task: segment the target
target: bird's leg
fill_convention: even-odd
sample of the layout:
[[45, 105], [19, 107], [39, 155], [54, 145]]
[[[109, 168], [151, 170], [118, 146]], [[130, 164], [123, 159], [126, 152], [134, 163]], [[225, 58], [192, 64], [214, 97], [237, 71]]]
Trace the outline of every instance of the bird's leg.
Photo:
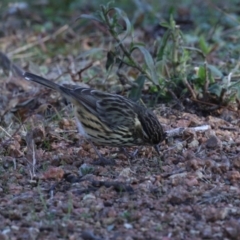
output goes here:
[[79, 120], [76, 114], [75, 120], [76, 118], [76, 122], [78, 129], [78, 130], [80, 134], [81, 135], [85, 137], [86, 141], [88, 141], [94, 150], [97, 155], [99, 159], [99, 160], [94, 162], [94, 164], [99, 165], [110, 165], [114, 164], [114, 162], [107, 159], [103, 157], [95, 146], [90, 139], [91, 138], [88, 138], [83, 126], [82, 127], [82, 123]]
[[90, 144], [99, 158], [103, 158], [101, 154], [92, 142], [91, 140], [87, 139], [87, 140]]
[[129, 153], [126, 149], [127, 148], [121, 147], [120, 146], [120, 151], [122, 151], [128, 158], [132, 158], [132, 159], [136, 158], [137, 154], [138, 154], [139, 150], [141, 150], [142, 147], [136, 149], [133, 153]]
[[155, 145], [154, 148], [158, 154], [158, 156], [159, 156], [157, 160], [158, 160], [158, 165], [160, 170], [162, 170], [162, 163], [161, 158], [162, 156], [159, 149], [159, 145]]
[[160, 155], [159, 145], [155, 145], [154, 148], [160, 157], [161, 153]]
[[102, 166], [107, 165], [113, 165], [114, 163], [114, 161], [112, 160], [107, 159], [103, 157], [96, 147], [89, 138], [88, 140], [87, 138], [87, 140], [90, 144], [94, 150], [97, 155], [99, 159], [93, 163], [96, 165], [104, 165]]
[[123, 152], [124, 154], [127, 158], [129, 166], [131, 166], [130, 158], [131, 160], [133, 158], [132, 154], [131, 154], [127, 151], [125, 147], [119, 147], [119, 152]]

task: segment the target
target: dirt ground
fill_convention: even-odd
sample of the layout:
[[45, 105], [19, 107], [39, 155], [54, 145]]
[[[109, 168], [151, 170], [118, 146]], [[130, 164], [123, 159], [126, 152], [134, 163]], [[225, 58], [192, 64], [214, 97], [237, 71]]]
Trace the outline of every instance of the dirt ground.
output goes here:
[[[197, 108], [189, 107], [179, 110], [175, 109], [176, 102], [158, 103], [153, 109], [167, 133], [178, 128], [185, 128], [184, 132], [176, 136], [170, 137], [160, 145], [161, 157], [152, 148], [147, 146], [140, 148], [135, 157], [129, 157], [137, 148], [127, 148], [128, 155], [116, 148], [98, 146], [100, 153], [112, 163], [104, 166], [97, 164], [97, 157], [91, 146], [78, 134], [72, 109], [58, 93], [10, 74], [1, 72], [0, 81], [0, 111], [1, 115], [0, 136], [0, 239], [31, 239], [108, 240], [159, 239], [163, 240], [180, 239], [198, 240], [203, 239], [240, 239], [240, 110], [225, 106], [217, 112], [205, 114]], [[70, 54], [65, 58], [60, 54], [45, 59], [40, 63], [31, 59], [31, 49], [36, 47], [41, 52], [46, 53], [45, 45], [49, 40], [53, 45], [55, 40], [48, 39], [42, 43], [33, 33], [23, 36], [21, 31], [1, 38], [1, 45], [3, 50], [11, 45], [12, 58], [19, 66], [42, 73], [51, 80], [60, 78], [64, 72], [69, 72], [61, 83], [67, 83], [73, 79], [71, 72], [75, 64], [86, 72], [81, 77], [91, 79], [88, 83], [82, 81], [78, 84], [86, 84], [96, 88], [102, 88], [101, 84], [94, 79], [105, 77], [103, 60], [90, 59], [78, 60]], [[114, 77], [108, 76], [112, 84], [104, 86], [111, 91], [117, 92], [116, 82], [113, 81]], [[89, 39], [78, 38], [83, 49], [90, 50]], [[26, 39], [25, 48], [19, 45], [19, 39]], [[56, 44], [66, 40], [67, 34], [61, 37]], [[194, 128], [208, 126], [203, 131]], [[100, 37], [97, 32], [93, 39]], [[69, 30], [68, 34], [74, 34]]]
[[[43, 103], [32, 116], [16, 130], [16, 134], [10, 138], [13, 121], [6, 126], [1, 125], [2, 147], [3, 155], [1, 155], [0, 216], [1, 239], [239, 239], [240, 229], [240, 192], [239, 188], [240, 172], [240, 141], [239, 118], [229, 121], [216, 117], [200, 117], [190, 113], [178, 112], [161, 105], [156, 111], [160, 121], [167, 130], [183, 127], [191, 127], [209, 125], [209, 129], [202, 132], [187, 131], [180, 137], [171, 139], [161, 144], [161, 158], [157, 155], [151, 147], [143, 147], [134, 159], [130, 159], [124, 154], [113, 148], [99, 147], [99, 151], [107, 158], [112, 159], [113, 165], [101, 166], [95, 165], [95, 154], [90, 145], [78, 137], [73, 117], [53, 120], [54, 116], [53, 112], [46, 117], [46, 110], [42, 113]], [[38, 98], [37, 101], [49, 101], [46, 97], [51, 95], [50, 90], [41, 89], [44, 99]], [[8, 95], [1, 94], [2, 99]], [[134, 148], [127, 151], [133, 152]], [[13, 97], [7, 100], [12, 101]]]

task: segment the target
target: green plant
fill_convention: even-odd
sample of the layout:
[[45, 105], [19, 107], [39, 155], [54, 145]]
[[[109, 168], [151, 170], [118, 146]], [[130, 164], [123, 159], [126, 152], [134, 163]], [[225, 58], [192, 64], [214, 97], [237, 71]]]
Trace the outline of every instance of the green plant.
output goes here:
[[[207, 39], [202, 34], [198, 40], [199, 48], [187, 46], [187, 43], [183, 34], [173, 18], [173, 9], [170, 9], [170, 17], [168, 22], [162, 22], [161, 25], [166, 30], [162, 38], [158, 38], [155, 42], [155, 52], [150, 52], [146, 43], [134, 42], [133, 38], [134, 34], [134, 30], [126, 14], [120, 8], [112, 7], [110, 3], [105, 6], [101, 6], [101, 9], [93, 15], [82, 14], [79, 18], [97, 21], [106, 26], [114, 42], [113, 48], [108, 52], [107, 56], [106, 69], [110, 71], [115, 64], [118, 68], [117, 74], [119, 78], [124, 77], [119, 70], [124, 67], [135, 68], [138, 72], [136, 79], [131, 85], [133, 86], [128, 96], [135, 100], [139, 100], [146, 81], [152, 81], [151, 91], [157, 93], [157, 97], [160, 96], [165, 97], [172, 96], [177, 102], [179, 97], [188, 94], [193, 101], [212, 102], [216, 101], [222, 105], [226, 105], [238, 99], [240, 90], [238, 81], [225, 85], [224, 80], [220, 81], [215, 78], [222, 76], [221, 70], [215, 66], [208, 64], [208, 57], [214, 49], [214, 45], [209, 43]], [[142, 54], [144, 62], [139, 62], [135, 57], [136, 50]], [[191, 63], [194, 58], [198, 58], [198, 64], [193, 67]], [[131, 38], [130, 44], [125, 43], [126, 38]], [[196, 74], [193, 73], [193, 68], [197, 68]]]
[[[161, 82], [156, 69], [156, 65], [152, 56], [143, 43], [135, 43], [133, 40], [133, 27], [130, 22], [127, 16], [121, 9], [114, 7], [110, 7], [110, 3], [106, 6], [101, 6], [101, 10], [94, 15], [90, 15], [82, 14], [79, 18], [94, 20], [106, 25], [110, 33], [113, 38], [115, 43], [113, 49], [110, 50], [107, 56], [107, 60], [106, 67], [107, 70], [111, 69], [113, 65], [117, 65], [119, 70], [120, 69], [125, 66], [137, 69], [139, 71], [139, 75], [135, 82], [139, 88], [139, 89], [132, 94], [135, 98], [140, 99], [140, 93], [144, 85], [143, 82], [147, 79], [151, 81], [155, 86], [160, 86]], [[141, 52], [144, 58], [144, 63], [139, 65], [138, 61], [134, 57], [133, 53], [137, 50]], [[129, 36], [132, 40], [128, 47], [124, 42], [124, 40]], [[123, 21], [123, 24], [120, 22]], [[138, 85], [138, 81], [140, 82]]]

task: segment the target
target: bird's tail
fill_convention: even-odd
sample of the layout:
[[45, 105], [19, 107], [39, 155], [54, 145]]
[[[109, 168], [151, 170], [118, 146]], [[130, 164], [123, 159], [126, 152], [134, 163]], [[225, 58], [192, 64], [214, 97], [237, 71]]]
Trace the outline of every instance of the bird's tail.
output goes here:
[[23, 76], [26, 80], [35, 82], [45, 86], [52, 89], [59, 91], [61, 91], [60, 89], [60, 85], [57, 84], [40, 76], [27, 72], [25, 72], [24, 71]]

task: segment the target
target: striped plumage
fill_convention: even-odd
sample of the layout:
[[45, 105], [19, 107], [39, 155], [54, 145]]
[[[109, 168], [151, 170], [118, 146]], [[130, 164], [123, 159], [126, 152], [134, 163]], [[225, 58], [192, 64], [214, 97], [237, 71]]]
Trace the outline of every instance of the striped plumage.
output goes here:
[[88, 88], [79, 87], [69, 88], [64, 87], [46, 79], [31, 73], [25, 72], [23, 75], [25, 79], [33, 81], [58, 91], [71, 101], [75, 107], [77, 123], [80, 134], [82, 135], [92, 142], [99, 145], [105, 145], [121, 147], [139, 145], [146, 145], [155, 146], [165, 139], [165, 134], [157, 118], [153, 113], [153, 112], [122, 96], [115, 94], [111, 94]]

